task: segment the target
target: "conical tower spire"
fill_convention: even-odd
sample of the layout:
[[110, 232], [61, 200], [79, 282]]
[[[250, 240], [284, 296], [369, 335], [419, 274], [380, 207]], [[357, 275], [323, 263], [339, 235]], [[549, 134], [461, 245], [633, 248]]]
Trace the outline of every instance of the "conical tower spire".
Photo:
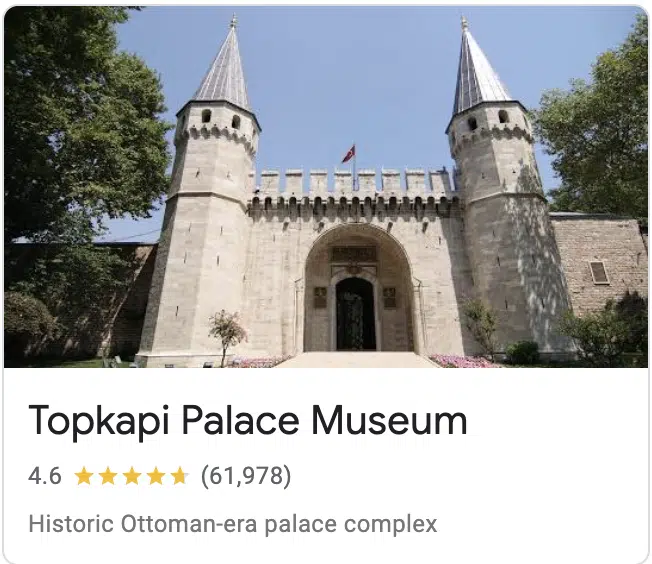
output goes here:
[[482, 102], [508, 101], [512, 100], [506, 88], [471, 34], [468, 28], [468, 23], [465, 17], [462, 17], [462, 40], [453, 115], [460, 113]]
[[235, 13], [230, 24], [230, 28], [227, 36], [218, 53], [207, 72], [193, 98], [196, 101], [227, 101], [251, 113], [239, 51], [236, 31], [237, 21]]

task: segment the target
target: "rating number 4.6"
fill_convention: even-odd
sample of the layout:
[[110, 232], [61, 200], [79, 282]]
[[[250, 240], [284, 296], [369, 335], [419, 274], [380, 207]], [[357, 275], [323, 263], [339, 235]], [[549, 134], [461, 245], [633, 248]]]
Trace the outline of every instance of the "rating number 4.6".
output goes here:
[[45, 484], [49, 483], [57, 485], [61, 482], [61, 476], [58, 471], [59, 467], [54, 467], [50, 470], [49, 475], [49, 481], [41, 477], [40, 471], [40, 467], [36, 466], [27, 480], [33, 481], [37, 484]]

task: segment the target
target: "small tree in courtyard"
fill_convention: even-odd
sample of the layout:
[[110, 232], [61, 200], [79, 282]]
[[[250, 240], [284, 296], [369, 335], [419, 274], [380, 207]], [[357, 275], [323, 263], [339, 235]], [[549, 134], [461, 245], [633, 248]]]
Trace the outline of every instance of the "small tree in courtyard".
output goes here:
[[244, 328], [240, 325], [237, 312], [232, 314], [227, 313], [223, 308], [219, 313], [217, 313], [210, 318], [211, 327], [209, 333], [210, 336], [221, 339], [222, 351], [223, 351], [221, 363], [221, 367], [224, 367], [225, 356], [228, 349], [237, 345], [247, 337]]
[[489, 306], [479, 299], [474, 299], [466, 302], [464, 306], [464, 312], [467, 319], [466, 326], [474, 338], [482, 348], [484, 354], [493, 360], [496, 347], [495, 338], [495, 333], [497, 326], [497, 313]]

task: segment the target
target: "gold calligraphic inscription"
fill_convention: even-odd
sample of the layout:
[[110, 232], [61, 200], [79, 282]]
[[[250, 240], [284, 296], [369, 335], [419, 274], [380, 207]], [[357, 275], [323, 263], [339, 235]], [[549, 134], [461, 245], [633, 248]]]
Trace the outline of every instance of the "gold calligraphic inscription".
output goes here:
[[352, 247], [332, 247], [331, 252], [331, 262], [346, 263], [364, 263], [377, 262], [377, 258], [376, 247], [371, 246], [361, 247], [363, 246], [356, 247], [350, 246]]

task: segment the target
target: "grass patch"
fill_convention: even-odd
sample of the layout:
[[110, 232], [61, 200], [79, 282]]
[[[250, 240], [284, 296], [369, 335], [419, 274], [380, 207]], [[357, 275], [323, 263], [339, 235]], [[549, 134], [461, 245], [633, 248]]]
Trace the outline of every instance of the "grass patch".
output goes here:
[[[102, 368], [102, 358], [81, 359], [46, 359], [32, 358], [15, 361], [6, 361], [5, 366], [11, 368], [96, 368]], [[118, 368], [129, 368], [130, 362], [123, 361]]]

